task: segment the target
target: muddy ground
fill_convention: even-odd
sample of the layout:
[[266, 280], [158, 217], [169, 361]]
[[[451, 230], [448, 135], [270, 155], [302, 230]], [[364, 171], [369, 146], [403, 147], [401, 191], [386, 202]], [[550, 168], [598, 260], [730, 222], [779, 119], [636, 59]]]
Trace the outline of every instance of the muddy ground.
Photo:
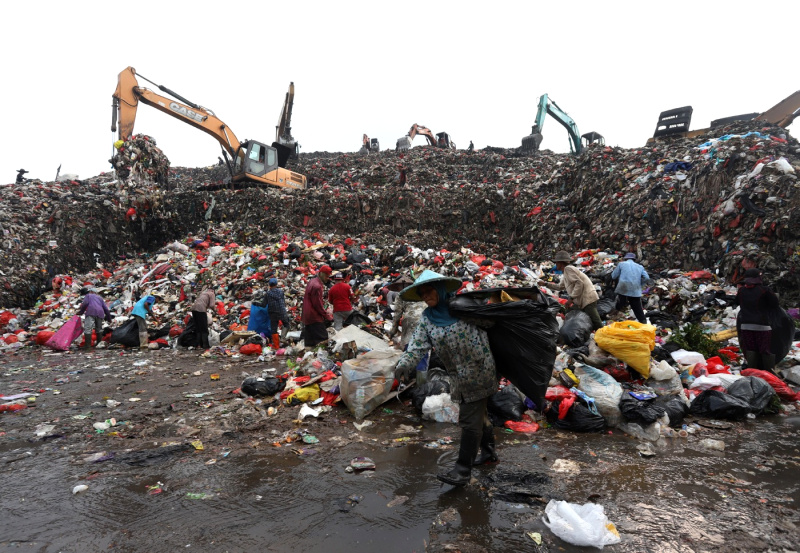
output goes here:
[[[259, 373], [270, 364], [213, 357], [199, 358], [196, 352], [165, 350], [147, 352], [110, 350], [60, 354], [35, 351], [2, 358], [0, 393], [7, 395], [30, 391], [40, 394], [27, 410], [0, 414], [0, 474], [2, 478], [0, 551], [73, 552], [112, 551], [171, 552], [181, 550], [228, 552], [262, 551], [397, 552], [426, 551], [585, 551], [556, 538], [540, 520], [550, 498], [602, 504], [623, 540], [605, 550], [620, 552], [669, 552], [794, 551], [800, 548], [800, 413], [791, 409], [787, 414], [730, 424], [694, 418], [698, 430], [687, 437], [660, 441], [655, 458], [640, 457], [636, 441], [618, 431], [589, 435], [565, 433], [547, 427], [530, 436], [497, 429], [500, 464], [475, 469], [473, 484], [457, 490], [436, 481], [436, 469], [453, 463], [456, 451], [447, 438], [458, 438], [455, 425], [422, 421], [408, 401], [393, 400], [367, 418], [374, 423], [358, 431], [348, 410], [339, 406], [317, 418], [295, 423], [300, 407], [279, 406], [275, 415], [267, 416], [267, 406], [251, 404], [230, 393], [240, 385], [244, 373]], [[375, 471], [346, 472], [350, 460], [365, 455], [376, 463]], [[699, 444], [704, 437], [725, 441], [725, 452], [704, 450]], [[92, 425], [113, 418], [117, 425], [101, 432]], [[301, 435], [315, 436], [320, 443], [305, 443]], [[537, 546], [529, 533], [540, 533], [543, 543]], [[72, 489], [82, 484], [89, 488], [73, 496]]]

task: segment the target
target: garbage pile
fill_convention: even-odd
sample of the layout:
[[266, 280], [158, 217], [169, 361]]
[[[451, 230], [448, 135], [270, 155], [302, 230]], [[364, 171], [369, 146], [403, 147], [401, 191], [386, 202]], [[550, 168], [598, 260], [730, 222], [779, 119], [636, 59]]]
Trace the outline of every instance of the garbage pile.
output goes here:
[[114, 168], [119, 179], [130, 186], [141, 185], [149, 183], [162, 186], [167, 186], [170, 163], [168, 159], [161, 150], [157, 147], [155, 139], [146, 135], [138, 134], [125, 141], [120, 140], [115, 143], [116, 153], [109, 161]]
[[83, 270], [143, 251], [151, 251], [175, 239], [205, 234], [213, 227], [222, 227], [239, 245], [263, 244], [282, 234], [355, 236], [365, 243], [386, 246], [398, 239], [424, 249], [456, 251], [463, 247], [514, 263], [541, 259], [558, 249], [597, 249], [635, 251], [649, 271], [707, 269], [734, 280], [744, 269], [755, 265], [766, 271], [775, 289], [786, 301], [800, 297], [797, 173], [800, 168], [800, 145], [782, 129], [745, 121], [694, 139], [673, 139], [634, 149], [592, 146], [579, 156], [544, 151], [527, 158], [512, 150], [489, 148], [471, 153], [422, 147], [400, 154], [387, 151], [368, 156], [328, 153], [301, 154], [292, 169], [307, 175], [310, 189], [298, 193], [275, 188], [227, 189], [224, 166], [197, 169], [169, 168], [170, 192], [145, 184], [121, 187], [109, 174], [82, 181], [12, 185], [0, 188], [0, 224], [3, 228], [0, 306], [31, 306], [54, 274]]

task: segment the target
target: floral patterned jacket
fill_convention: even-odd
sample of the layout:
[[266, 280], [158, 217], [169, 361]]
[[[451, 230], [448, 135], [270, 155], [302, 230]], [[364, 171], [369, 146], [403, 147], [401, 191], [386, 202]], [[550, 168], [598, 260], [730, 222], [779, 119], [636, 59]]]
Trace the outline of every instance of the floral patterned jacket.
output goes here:
[[398, 363], [397, 368], [413, 369], [431, 348], [435, 349], [452, 381], [451, 398], [457, 402], [473, 402], [493, 395], [497, 390], [497, 381], [495, 361], [491, 352], [487, 332], [474, 325], [461, 320], [449, 326], [441, 327], [434, 325], [427, 317], [423, 315], [408, 345], [408, 349]]

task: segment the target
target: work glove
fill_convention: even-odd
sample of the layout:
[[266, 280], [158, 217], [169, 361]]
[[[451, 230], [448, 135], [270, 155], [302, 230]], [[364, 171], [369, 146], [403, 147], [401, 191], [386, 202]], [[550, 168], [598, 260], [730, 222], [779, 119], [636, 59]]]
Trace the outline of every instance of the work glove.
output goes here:
[[402, 367], [398, 365], [395, 369], [394, 375], [397, 380], [401, 383], [406, 383], [410, 381], [410, 368], [406, 367]]

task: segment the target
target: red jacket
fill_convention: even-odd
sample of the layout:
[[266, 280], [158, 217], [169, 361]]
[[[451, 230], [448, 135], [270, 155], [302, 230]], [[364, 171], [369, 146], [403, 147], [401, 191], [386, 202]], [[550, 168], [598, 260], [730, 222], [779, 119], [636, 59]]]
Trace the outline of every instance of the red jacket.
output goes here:
[[332, 320], [330, 316], [325, 310], [323, 304], [323, 292], [324, 286], [322, 281], [317, 277], [310, 279], [306, 288], [303, 301], [302, 314], [302, 323], [306, 325]]
[[334, 312], [346, 311], [350, 311], [353, 309], [352, 304], [353, 296], [351, 287], [345, 282], [339, 282], [330, 289], [328, 295], [329, 301], [332, 303]]

